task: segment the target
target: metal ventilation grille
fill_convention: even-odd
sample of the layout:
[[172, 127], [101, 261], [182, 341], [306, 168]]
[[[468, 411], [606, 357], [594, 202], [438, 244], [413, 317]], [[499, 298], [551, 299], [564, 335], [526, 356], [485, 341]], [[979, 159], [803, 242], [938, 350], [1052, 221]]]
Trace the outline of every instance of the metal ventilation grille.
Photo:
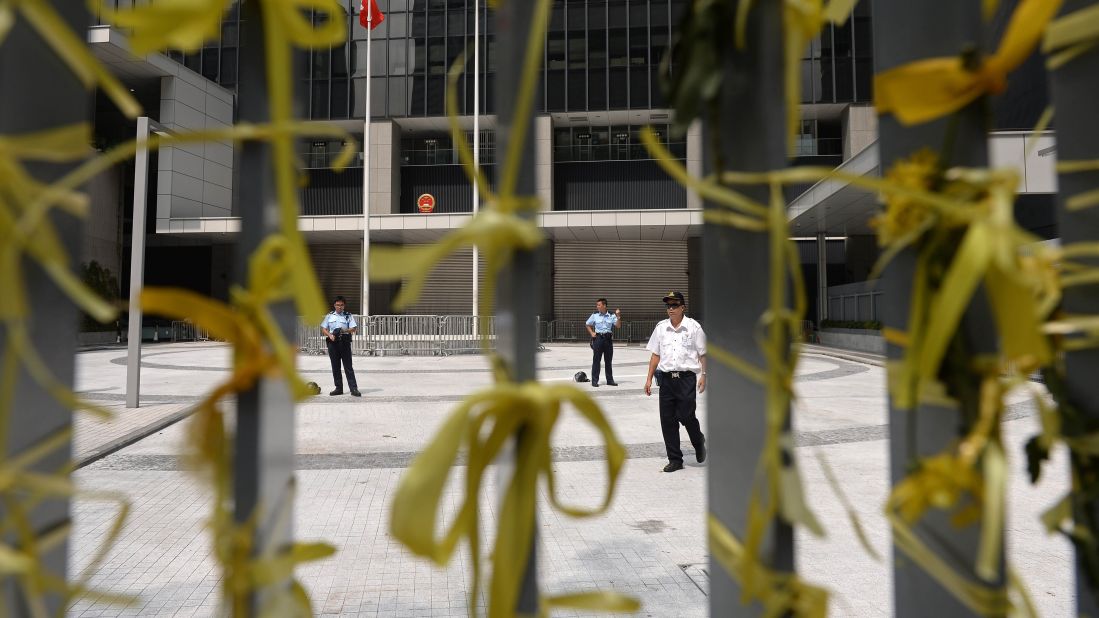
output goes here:
[[325, 296], [325, 304], [331, 309], [330, 305], [333, 298], [339, 294], [345, 297], [348, 310], [353, 313], [361, 313], [362, 273], [362, 243], [313, 245], [309, 247], [317, 276], [322, 290]]
[[[403, 314], [414, 315], [470, 315], [472, 311], [472, 250], [467, 248], [456, 252], [439, 263], [429, 276], [418, 302], [404, 310]], [[479, 264], [481, 286], [484, 286], [484, 259]], [[480, 313], [487, 315], [491, 313], [490, 308], [482, 308]]]
[[605, 241], [578, 243], [557, 243], [554, 248], [554, 317], [558, 319], [587, 318], [594, 310], [595, 300], [600, 297], [607, 298], [610, 309], [621, 308], [625, 319], [662, 317], [661, 297], [667, 292], [674, 290], [683, 292], [691, 303], [688, 291], [688, 253], [686, 241]]

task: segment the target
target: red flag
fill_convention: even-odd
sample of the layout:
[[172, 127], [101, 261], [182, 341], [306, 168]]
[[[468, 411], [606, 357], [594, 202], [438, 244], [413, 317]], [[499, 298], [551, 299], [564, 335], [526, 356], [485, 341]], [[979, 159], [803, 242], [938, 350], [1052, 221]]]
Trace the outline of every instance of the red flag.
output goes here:
[[359, 17], [360, 24], [365, 28], [372, 30], [382, 23], [386, 18], [378, 6], [376, 0], [362, 0]]

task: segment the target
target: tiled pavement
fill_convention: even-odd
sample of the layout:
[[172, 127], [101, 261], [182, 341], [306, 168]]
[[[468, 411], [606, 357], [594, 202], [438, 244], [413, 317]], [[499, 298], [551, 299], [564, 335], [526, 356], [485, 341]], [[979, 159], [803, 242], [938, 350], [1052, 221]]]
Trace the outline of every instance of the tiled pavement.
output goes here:
[[[444, 358], [356, 359], [365, 396], [361, 399], [320, 397], [300, 407], [298, 414], [299, 483], [294, 535], [301, 540], [328, 540], [340, 549], [331, 559], [298, 568], [318, 615], [403, 616], [467, 616], [469, 551], [464, 547], [445, 570], [413, 557], [387, 534], [388, 503], [410, 455], [420, 449], [459, 397], [490, 380], [478, 356]], [[685, 471], [664, 475], [656, 402], [640, 392], [646, 353], [633, 347], [616, 353], [618, 388], [591, 389], [631, 452], [612, 509], [602, 517], [576, 521], [549, 510], [543, 497], [539, 512], [539, 580], [545, 594], [602, 588], [638, 595], [644, 604], [641, 616], [708, 616], [704, 528], [706, 468], [689, 462]], [[890, 616], [888, 532], [879, 510], [888, 490], [883, 378], [880, 367], [814, 354], [804, 360], [799, 377], [798, 452], [810, 503], [828, 530], [827, 539], [811, 539], [799, 533], [798, 564], [804, 576], [833, 590], [830, 616]], [[182, 442], [186, 419], [81, 470], [75, 476], [82, 487], [122, 491], [135, 506], [125, 532], [92, 582], [101, 589], [138, 595], [138, 604], [118, 609], [82, 598], [71, 608], [71, 615], [214, 615], [217, 611], [218, 581], [203, 523], [208, 514], [208, 493], [174, 458]], [[1023, 479], [1020, 447], [1037, 426], [1022, 400], [1004, 427], [1013, 469], [1008, 527], [1008, 559], [1025, 567], [1024, 577], [1044, 616], [1072, 615], [1071, 555], [1064, 541], [1045, 537], [1036, 518], [1067, 486], [1060, 452], [1049, 476], [1036, 489]], [[175, 397], [188, 404], [218, 379], [227, 357], [223, 348], [159, 347], [146, 374], [151, 399]], [[563, 499], [593, 505], [605, 477], [595, 434], [573, 416], [565, 416], [555, 437], [555, 469]], [[81, 500], [74, 507], [73, 571], [86, 564], [113, 518], [113, 505]], [[846, 514], [823, 477], [818, 457], [824, 457], [838, 474], [882, 561], [875, 560], [860, 549]], [[116, 351], [81, 355], [80, 389], [107, 389], [124, 371]], [[586, 347], [554, 346], [539, 357], [541, 379], [565, 380], [591, 359]], [[494, 474], [489, 474], [482, 498], [484, 535], [490, 538], [495, 522]], [[308, 377], [326, 385], [326, 359], [313, 357], [300, 360]], [[454, 484], [446, 494], [446, 512], [453, 513], [460, 497]]]

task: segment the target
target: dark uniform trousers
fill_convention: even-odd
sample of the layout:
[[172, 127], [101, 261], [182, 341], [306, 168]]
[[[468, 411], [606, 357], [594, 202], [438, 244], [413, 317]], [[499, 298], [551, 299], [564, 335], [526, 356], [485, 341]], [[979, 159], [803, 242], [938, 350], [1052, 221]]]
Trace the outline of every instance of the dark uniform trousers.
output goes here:
[[591, 379], [593, 383], [598, 383], [600, 378], [600, 367], [601, 359], [605, 359], [607, 383], [614, 382], [612, 365], [613, 353], [613, 335], [609, 333], [597, 334], [590, 344], [593, 350], [593, 362]]
[[679, 424], [682, 423], [686, 429], [691, 443], [697, 451], [705, 442], [696, 413], [697, 378], [695, 373], [686, 371], [676, 372], [657, 371], [656, 376], [659, 387], [659, 403], [661, 427], [669, 461], [683, 463], [683, 455], [680, 445], [680, 437]]
[[347, 376], [348, 385], [352, 391], [358, 390], [356, 378], [352, 365], [351, 335], [340, 335], [336, 337], [336, 341], [326, 338], [327, 348], [331, 363], [334, 383], [337, 390], [343, 390], [343, 382], [340, 369], [341, 361]]

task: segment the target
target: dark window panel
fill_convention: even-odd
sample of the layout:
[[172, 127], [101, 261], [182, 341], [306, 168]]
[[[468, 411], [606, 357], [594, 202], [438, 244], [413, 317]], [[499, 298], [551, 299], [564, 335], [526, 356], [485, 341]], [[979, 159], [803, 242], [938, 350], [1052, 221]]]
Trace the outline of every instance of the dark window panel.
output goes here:
[[413, 73], [418, 74], [423, 74], [427, 72], [427, 58], [426, 41], [423, 39], [418, 39], [414, 41], [414, 52]]
[[608, 0], [608, 13], [609, 27], [614, 28], [624, 28], [628, 26], [628, 9], [625, 0]]
[[310, 114], [311, 119], [325, 119], [329, 118], [328, 100], [328, 80], [314, 80], [312, 84], [312, 92]]
[[[448, 37], [447, 42], [447, 54], [446, 67], [448, 71], [453, 64], [462, 53], [466, 51], [467, 40], [463, 37]], [[466, 65], [467, 67], [471, 66], [473, 50], [471, 45], [468, 50], [469, 53]]]
[[386, 6], [391, 11], [403, 11], [410, 10], [413, 6], [415, 0], [379, 0], [379, 7], [385, 10]]
[[593, 110], [603, 110], [607, 109], [607, 97], [606, 93], [607, 81], [607, 74], [605, 69], [590, 69], [588, 77], [588, 109]]
[[586, 76], [584, 70], [569, 70], [567, 79], [568, 81], [568, 111], [585, 111], [587, 108], [586, 91]]
[[426, 14], [423, 10], [421, 4], [419, 9], [409, 14], [409, 18], [411, 21], [411, 35], [415, 37], [422, 37], [427, 35], [427, 19]]
[[835, 62], [836, 71], [835, 84], [836, 91], [835, 94], [837, 102], [849, 102], [853, 100], [853, 85], [852, 59], [848, 58], [837, 58]]
[[545, 66], [549, 69], [561, 69], [566, 67], [566, 50], [564, 33], [560, 32], [552, 32], [548, 34], [546, 45], [546, 57]]
[[628, 13], [629, 17], [629, 27], [648, 27], [648, 13], [647, 0], [630, 0]]
[[833, 26], [834, 35], [833, 46], [834, 55], [838, 58], [852, 56], [852, 31], [851, 22], [847, 21], [843, 26]]
[[585, 29], [586, 6], [584, 0], [569, 0], [566, 6], [566, 13], [567, 29], [570, 31], [581, 31]]
[[348, 111], [349, 111], [348, 103], [349, 93], [348, 81], [345, 79], [333, 79], [331, 89], [331, 119], [345, 119], [349, 117]]
[[329, 63], [330, 55], [329, 50], [319, 49], [310, 52], [312, 57], [312, 71], [311, 76], [315, 79], [324, 79], [329, 77]]
[[225, 22], [222, 26], [222, 33], [221, 44], [224, 46], [235, 46], [238, 42], [238, 28], [235, 23]]
[[659, 70], [656, 65], [650, 67], [650, 103], [652, 108], [656, 109], [668, 107], [664, 96], [663, 91], [660, 85]]
[[551, 11], [550, 20], [548, 28], [549, 32], [560, 32], [565, 30], [564, 7], [560, 2], [555, 2]]
[[201, 53], [191, 53], [184, 56], [184, 65], [193, 71], [201, 73]]
[[631, 67], [645, 66], [649, 64], [648, 57], [649, 49], [647, 28], [642, 27], [640, 28], [631, 28], [629, 32], [630, 36], [629, 43], [630, 50], [629, 55], [629, 63]]
[[649, 20], [650, 25], [654, 30], [659, 27], [666, 28], [669, 24], [669, 8], [667, 0], [652, 0], [649, 9]]
[[873, 63], [871, 58], [855, 58], [855, 100], [859, 102], [872, 102]]
[[587, 27], [590, 32], [605, 29], [607, 24], [606, 10], [607, 6], [607, 0], [589, 0], [587, 7]]
[[610, 73], [609, 94], [609, 109], [626, 109], [628, 106], [628, 86], [627, 71], [624, 69], [612, 69]]
[[411, 83], [412, 91], [410, 99], [410, 108], [409, 115], [414, 116], [420, 116], [424, 115], [424, 108], [427, 97], [427, 80], [426, 76], [420, 75], [413, 76]]
[[605, 68], [607, 65], [607, 50], [606, 52], [607, 39], [606, 32], [602, 30], [596, 31], [589, 31], [587, 44], [588, 48], [588, 69]]
[[344, 42], [341, 46], [331, 50], [331, 74], [333, 78], [346, 77], [350, 74], [348, 59], [348, 43]]
[[235, 46], [234, 48], [223, 48], [220, 60], [221, 65], [220, 70], [220, 83], [224, 86], [228, 87], [236, 83], [237, 73], [237, 54]]
[[202, 75], [209, 80], [216, 82], [218, 77], [219, 59], [219, 50], [216, 48], [205, 48], [202, 53]]
[[427, 19], [427, 35], [432, 37], [445, 35], [445, 14], [439, 10], [432, 10], [428, 12]]
[[[447, 34], [451, 36], [456, 36], [460, 37], [465, 35], [466, 31], [466, 24], [465, 24], [467, 13], [462, 10], [453, 10], [447, 14]], [[470, 26], [470, 31], [472, 34], [472, 20]], [[472, 11], [468, 11], [468, 15], [472, 15]]]
[[609, 65], [612, 67], [624, 67], [628, 65], [628, 39], [627, 30], [623, 28], [615, 29], [609, 31]]
[[635, 109], [643, 109], [649, 107], [649, 89], [648, 76], [649, 70], [647, 66], [636, 66], [630, 68], [630, 108]]
[[444, 115], [445, 111], [446, 81], [445, 77], [432, 75], [428, 79], [428, 89], [426, 97], [426, 112], [428, 116]]
[[546, 111], [554, 112], [566, 110], [566, 95], [564, 71], [558, 70], [551, 70], [546, 72]]
[[427, 44], [427, 48], [428, 61], [427, 66], [428, 74], [434, 76], [445, 75], [447, 70], [446, 45], [446, 39], [442, 38], [429, 38]]
[[391, 77], [388, 81], [388, 111], [390, 116], [397, 117], [403, 117], [410, 115], [410, 101], [408, 95], [408, 77]]
[[586, 59], [586, 41], [583, 32], [574, 32], [569, 33], [568, 48], [568, 68], [575, 69], [583, 70], [587, 66]]

